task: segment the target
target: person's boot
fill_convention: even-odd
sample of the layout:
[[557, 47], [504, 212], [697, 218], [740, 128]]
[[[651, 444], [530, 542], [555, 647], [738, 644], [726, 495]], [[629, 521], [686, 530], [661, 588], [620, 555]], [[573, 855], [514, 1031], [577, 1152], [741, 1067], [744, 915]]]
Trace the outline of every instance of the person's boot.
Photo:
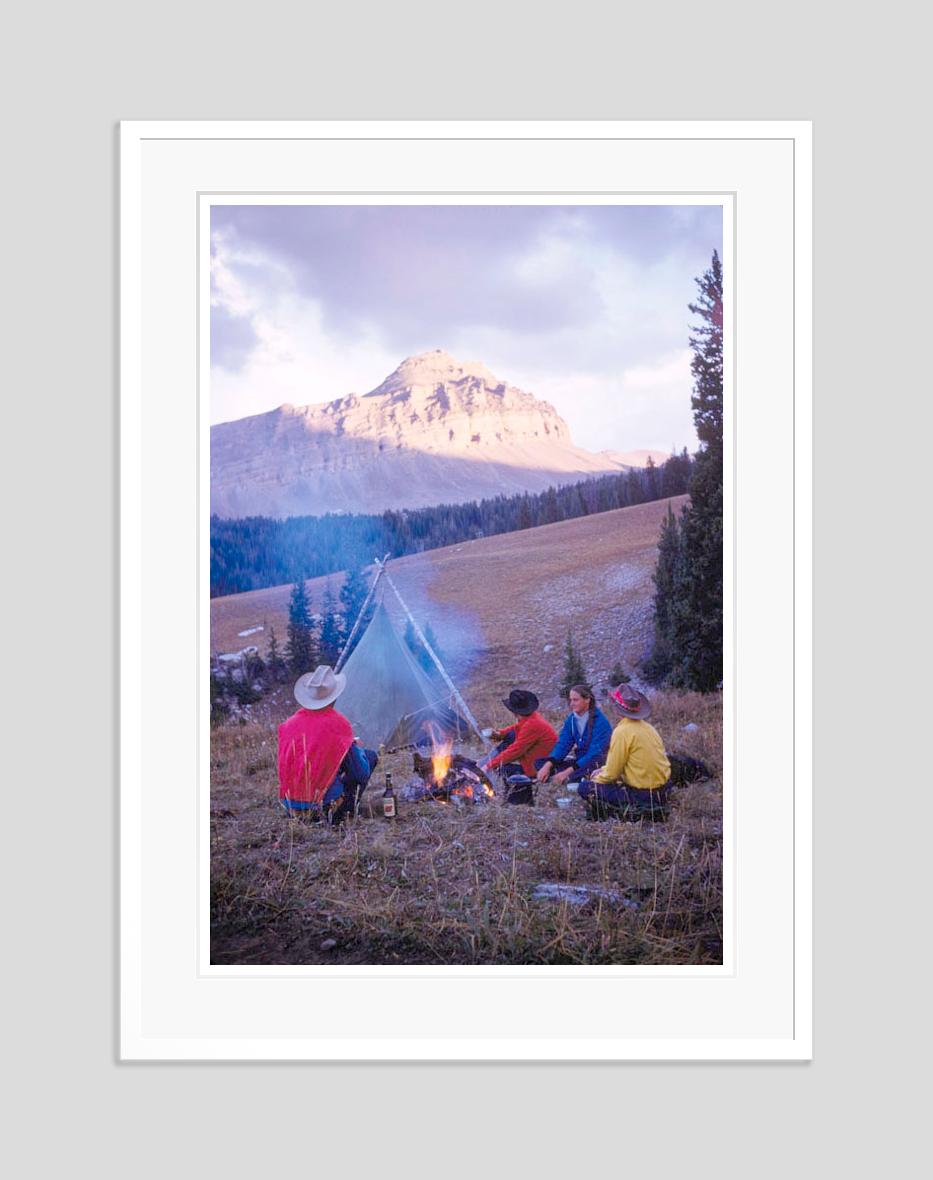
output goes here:
[[325, 814], [326, 821], [333, 827], [338, 827], [343, 821], [349, 813], [350, 809], [346, 794], [343, 794], [329, 804]]

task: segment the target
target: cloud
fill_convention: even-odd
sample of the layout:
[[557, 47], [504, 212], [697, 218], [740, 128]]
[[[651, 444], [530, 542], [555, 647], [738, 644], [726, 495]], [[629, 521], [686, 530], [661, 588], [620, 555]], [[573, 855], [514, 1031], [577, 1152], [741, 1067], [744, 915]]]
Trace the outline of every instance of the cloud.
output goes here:
[[212, 304], [211, 317], [211, 365], [233, 372], [241, 370], [248, 362], [259, 344], [259, 337], [255, 330], [250, 316], [233, 314], [224, 304]]
[[[665, 367], [684, 354], [696, 277], [707, 266], [713, 248], [721, 249], [721, 216], [718, 207], [607, 206], [217, 206], [212, 218], [212, 417], [216, 422], [293, 401], [299, 404], [372, 389], [406, 356], [440, 347], [462, 360], [481, 360], [502, 379], [553, 400], [581, 444], [592, 447], [591, 433], [602, 438], [602, 447], [669, 446], [671, 441], [692, 442], [688, 388]], [[591, 431], [590, 418], [604, 415], [602, 429]], [[667, 407], [679, 398], [680, 415]]]
[[690, 403], [691, 388], [690, 351], [685, 349], [662, 358], [655, 364], [637, 365], [614, 374], [590, 373], [567, 377], [549, 377], [544, 375], [528, 384], [534, 393], [551, 402], [571, 424], [574, 441], [590, 450], [677, 449], [687, 446], [692, 451], [697, 445]]

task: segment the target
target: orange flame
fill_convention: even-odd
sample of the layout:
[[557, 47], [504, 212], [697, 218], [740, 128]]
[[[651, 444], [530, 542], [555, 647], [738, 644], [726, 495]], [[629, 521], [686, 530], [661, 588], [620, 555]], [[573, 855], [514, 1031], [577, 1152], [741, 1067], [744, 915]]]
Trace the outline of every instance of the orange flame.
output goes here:
[[434, 782], [439, 785], [444, 781], [449, 771], [452, 760], [453, 740], [446, 737], [432, 725], [429, 729], [432, 747], [432, 767]]

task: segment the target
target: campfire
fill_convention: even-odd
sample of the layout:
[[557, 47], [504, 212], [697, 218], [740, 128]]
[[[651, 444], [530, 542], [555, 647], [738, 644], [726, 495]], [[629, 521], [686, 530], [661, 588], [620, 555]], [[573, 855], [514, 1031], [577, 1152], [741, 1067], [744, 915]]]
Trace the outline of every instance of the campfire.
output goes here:
[[430, 798], [444, 803], [453, 802], [483, 803], [495, 796], [491, 781], [475, 761], [453, 752], [453, 739], [432, 727], [430, 731], [430, 753], [416, 749], [413, 755], [414, 771], [424, 785], [424, 798]]

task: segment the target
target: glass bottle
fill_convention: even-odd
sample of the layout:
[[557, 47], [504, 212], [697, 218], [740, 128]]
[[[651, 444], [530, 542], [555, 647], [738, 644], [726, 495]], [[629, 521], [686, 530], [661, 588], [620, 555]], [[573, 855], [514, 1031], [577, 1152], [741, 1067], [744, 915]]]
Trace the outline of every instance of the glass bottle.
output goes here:
[[385, 788], [382, 801], [383, 813], [386, 818], [397, 818], [398, 814], [397, 798], [394, 791], [391, 772], [386, 772], [385, 777]]

